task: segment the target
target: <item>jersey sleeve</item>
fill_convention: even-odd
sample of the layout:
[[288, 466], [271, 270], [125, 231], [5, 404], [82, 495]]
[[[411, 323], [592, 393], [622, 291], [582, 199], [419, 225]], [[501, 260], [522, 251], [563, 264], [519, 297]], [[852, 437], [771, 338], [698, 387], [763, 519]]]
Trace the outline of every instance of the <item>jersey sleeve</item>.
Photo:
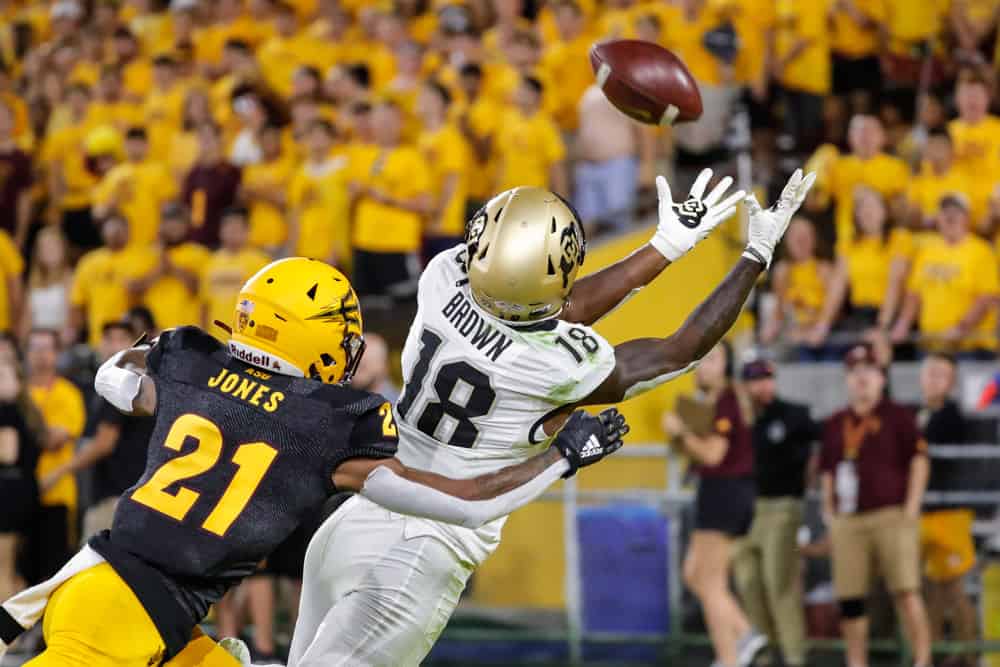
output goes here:
[[398, 443], [398, 435], [391, 404], [388, 400], [384, 400], [378, 407], [367, 411], [360, 416], [355, 423], [349, 439], [349, 451], [351, 457], [388, 458], [395, 456]]
[[185, 326], [163, 331], [153, 342], [146, 356], [146, 368], [154, 374], [185, 377], [205, 359], [221, 348], [221, 344], [209, 334], [193, 326]]

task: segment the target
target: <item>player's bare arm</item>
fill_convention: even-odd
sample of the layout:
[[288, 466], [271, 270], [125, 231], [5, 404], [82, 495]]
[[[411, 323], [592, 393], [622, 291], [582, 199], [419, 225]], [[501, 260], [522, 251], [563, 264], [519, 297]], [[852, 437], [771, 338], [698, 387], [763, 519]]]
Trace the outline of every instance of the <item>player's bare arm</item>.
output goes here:
[[664, 339], [638, 339], [621, 344], [615, 348], [616, 367], [606, 381], [582, 403], [597, 404], [620, 401], [647, 391], [694, 367], [701, 358], [719, 342], [735, 321], [758, 277], [770, 264], [775, 249], [795, 212], [803, 201], [815, 178], [813, 173], [803, 177], [800, 169], [790, 179], [778, 201], [769, 209], [763, 211], [752, 194], [746, 200], [750, 215], [748, 246], [737, 264], [718, 287], [695, 310], [675, 333]]
[[566, 321], [590, 325], [620, 305], [634, 293], [658, 277], [667, 266], [681, 258], [703, 239], [719, 224], [733, 215], [737, 204], [745, 195], [742, 189], [725, 196], [733, 181], [731, 177], [724, 177], [706, 197], [705, 191], [713, 175], [712, 169], [703, 169], [684, 202], [674, 203], [667, 180], [662, 175], [656, 178], [659, 201], [659, 223], [652, 239], [627, 257], [604, 269], [577, 281], [570, 296], [569, 302], [560, 317]]
[[612, 407], [595, 418], [583, 412], [574, 413], [546, 451], [526, 461], [491, 473], [468, 479], [455, 479], [429, 472], [408, 468], [397, 459], [351, 459], [340, 465], [333, 475], [334, 484], [340, 489], [356, 491], [382, 506], [393, 511], [475, 528], [512, 512], [535, 499], [559, 478], [572, 476], [579, 468], [594, 464], [620, 448], [628, 427], [623, 416]]

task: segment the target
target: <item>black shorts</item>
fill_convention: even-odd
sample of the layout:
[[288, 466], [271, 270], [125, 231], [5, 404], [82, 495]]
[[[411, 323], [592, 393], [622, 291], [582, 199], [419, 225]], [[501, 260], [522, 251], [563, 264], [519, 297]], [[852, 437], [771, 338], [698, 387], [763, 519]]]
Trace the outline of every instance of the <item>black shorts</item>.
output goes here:
[[380, 253], [355, 250], [353, 256], [353, 287], [359, 296], [373, 295], [399, 297], [404, 298], [416, 293], [416, 256], [405, 253]]
[[[868, 91], [876, 98], [882, 87], [882, 80], [881, 65], [877, 56], [872, 56], [857, 58], [850, 58], [834, 55], [832, 67], [832, 80], [834, 93], [838, 95], [845, 95], [858, 90]], [[874, 104], [878, 100], [873, 100]]]
[[751, 478], [723, 478], [705, 477], [700, 479], [695, 502], [695, 530], [718, 531], [733, 537], [742, 537], [748, 533], [753, 519], [756, 490], [755, 481]]
[[0, 476], [0, 497], [4, 498], [4, 509], [0, 514], [0, 533], [25, 533], [35, 521], [38, 509], [38, 490], [34, 479], [24, 479], [16, 477], [6, 477]]

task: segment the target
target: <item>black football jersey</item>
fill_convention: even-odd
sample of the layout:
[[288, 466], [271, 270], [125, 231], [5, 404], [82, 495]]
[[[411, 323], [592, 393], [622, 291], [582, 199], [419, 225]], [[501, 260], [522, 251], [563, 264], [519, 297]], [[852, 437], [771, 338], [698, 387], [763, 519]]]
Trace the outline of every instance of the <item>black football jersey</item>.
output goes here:
[[397, 437], [389, 402], [378, 395], [306, 379], [273, 374], [234, 358], [220, 342], [196, 327], [186, 327], [164, 332], [146, 356], [147, 371], [156, 385], [157, 405], [144, 474], [120, 499], [111, 530], [91, 544], [115, 566], [115, 557], [125, 553], [163, 574], [164, 584], [197, 623], [229, 586], [255, 571], [259, 563], [335, 491], [331, 476], [341, 461], [357, 457], [383, 458], [395, 455]]

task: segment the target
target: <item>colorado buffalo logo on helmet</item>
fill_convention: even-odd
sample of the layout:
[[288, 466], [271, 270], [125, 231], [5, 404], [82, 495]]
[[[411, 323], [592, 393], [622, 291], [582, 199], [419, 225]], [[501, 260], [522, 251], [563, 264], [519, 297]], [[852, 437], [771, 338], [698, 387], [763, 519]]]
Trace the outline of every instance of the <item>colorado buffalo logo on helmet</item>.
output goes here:
[[568, 285], [569, 278], [574, 268], [583, 263], [584, 255], [584, 244], [582, 240], [582, 232], [579, 227], [579, 222], [575, 222], [562, 230], [560, 239], [561, 249], [560, 268], [562, 275], [564, 290]]

